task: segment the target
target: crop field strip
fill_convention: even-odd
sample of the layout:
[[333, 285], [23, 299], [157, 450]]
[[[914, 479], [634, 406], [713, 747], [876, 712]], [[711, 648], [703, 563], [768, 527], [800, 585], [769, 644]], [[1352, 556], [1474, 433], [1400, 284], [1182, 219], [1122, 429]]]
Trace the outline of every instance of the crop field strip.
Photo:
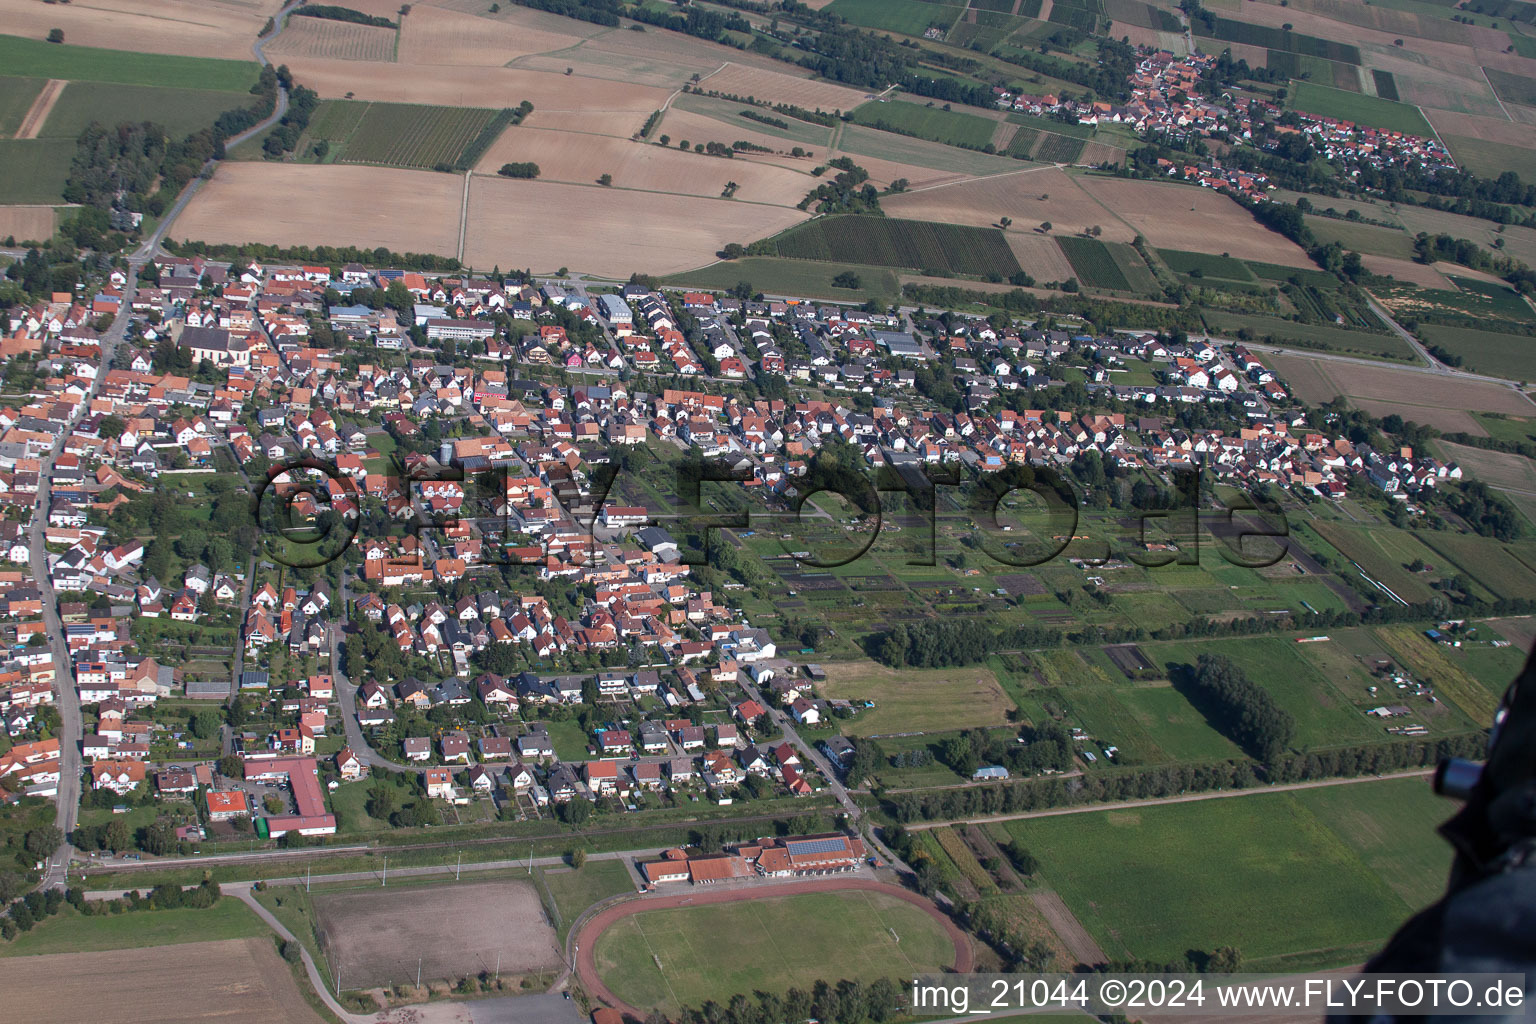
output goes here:
[[856, 216], [824, 218], [791, 229], [776, 240], [777, 255], [791, 258], [899, 267], [938, 272], [938, 276], [1001, 274], [1008, 277], [1021, 269], [1001, 230], [932, 222]]
[[1292, 104], [1296, 109], [1349, 121], [1362, 125], [1430, 138], [1435, 134], [1418, 108], [1413, 105], [1328, 87], [1311, 82], [1296, 82]]
[[1076, 236], [1062, 236], [1056, 240], [1068, 259], [1082, 284], [1089, 287], [1118, 291], [1131, 291], [1131, 285], [1105, 244], [1096, 239]]
[[490, 108], [464, 108], [340, 100], [322, 101], [311, 122], [307, 135], [309, 141], [325, 140], [336, 150], [329, 157], [335, 162], [426, 169], [461, 166], [475, 145], [503, 114]]
[[46, 78], [0, 77], [0, 138], [10, 138], [14, 136], [46, 83]]
[[1208, 31], [1203, 22], [1192, 20], [1192, 27], [1196, 36], [1313, 56], [1356, 65], [1362, 63], [1359, 49], [1353, 45], [1326, 40], [1303, 34], [1217, 16]]
[[995, 120], [972, 114], [945, 110], [940, 106], [926, 106], [913, 102], [897, 101], [873, 101], [857, 108], [852, 114], [855, 123], [878, 129], [957, 146], [978, 149], [990, 143], [995, 126]]
[[60, 44], [0, 35], [0, 66], [10, 76], [35, 77], [207, 90], [244, 94], [256, 83], [259, 67], [254, 62], [130, 52]]

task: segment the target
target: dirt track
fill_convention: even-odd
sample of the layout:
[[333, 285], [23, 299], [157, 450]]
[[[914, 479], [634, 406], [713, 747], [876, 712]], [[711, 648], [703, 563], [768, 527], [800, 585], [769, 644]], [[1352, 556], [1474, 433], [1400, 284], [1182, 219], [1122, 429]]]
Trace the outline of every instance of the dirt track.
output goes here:
[[35, 139], [68, 81], [57, 79], [49, 79], [32, 103], [15, 135], [15, 139]]
[[970, 941], [963, 931], [926, 898], [895, 885], [859, 878], [831, 878], [820, 880], [780, 884], [766, 883], [713, 891], [690, 888], [671, 896], [623, 900], [600, 911], [584, 922], [574, 936], [576, 951], [575, 972], [587, 993], [635, 1020], [643, 1020], [647, 1012], [619, 1000], [601, 979], [596, 969], [594, 954], [597, 938], [620, 919], [643, 912], [754, 899], [769, 896], [777, 897], [826, 892], [864, 891], [881, 893], [904, 901], [928, 913], [948, 934], [955, 948], [955, 973], [968, 973], [973, 970], [974, 962]]

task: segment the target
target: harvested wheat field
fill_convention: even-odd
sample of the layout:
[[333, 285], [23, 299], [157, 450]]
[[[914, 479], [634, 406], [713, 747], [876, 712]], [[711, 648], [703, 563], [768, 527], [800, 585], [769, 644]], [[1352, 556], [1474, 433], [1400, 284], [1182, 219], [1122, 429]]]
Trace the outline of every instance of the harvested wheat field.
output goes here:
[[1502, 116], [1482, 117], [1447, 112], [1442, 110], [1426, 109], [1424, 113], [1437, 132], [1473, 139], [1529, 148], [1536, 147], [1536, 129], [1530, 125], [1508, 120]]
[[464, 260], [470, 266], [528, 266], [537, 272], [549, 272], [560, 266], [613, 278], [626, 278], [637, 270], [660, 275], [696, 268], [714, 261], [716, 253], [728, 242], [744, 242], [770, 235], [807, 218], [796, 209], [731, 200], [637, 192], [627, 190], [476, 175], [472, 179]]
[[393, 29], [307, 17], [293, 17], [275, 41], [265, 48], [275, 56], [318, 57], [357, 61], [389, 62], [394, 60], [398, 32]]
[[270, 1024], [275, 1021], [320, 1024], [321, 1020], [298, 989], [289, 968], [277, 954], [271, 939], [250, 938], [100, 952], [52, 954], [0, 960], [0, 990], [6, 993], [7, 1018], [37, 1024], [73, 1024], [88, 1019], [94, 1024], [194, 1024], [216, 1021], [220, 1024]]
[[1227, 196], [1205, 189], [1173, 183], [1100, 177], [1085, 175], [1076, 179], [1083, 189], [1157, 247], [1203, 252], [1297, 267], [1314, 267], [1303, 250], [1282, 236], [1259, 225], [1248, 212]]
[[1414, 284], [1425, 288], [1440, 289], [1448, 289], [1454, 286], [1432, 265], [1427, 265], [1404, 259], [1372, 255], [1361, 255], [1361, 262], [1371, 273], [1391, 277], [1399, 281]]
[[1006, 234], [1007, 241], [1022, 269], [1038, 281], [1064, 281], [1078, 276], [1054, 238], [1031, 231], [1008, 230]]
[[[774, 150], [772, 154], [750, 153], [752, 160], [766, 159], [783, 166], [801, 169], [807, 172], [828, 158], [829, 153], [825, 146], [797, 143], [791, 139], [741, 128], [710, 117], [673, 106], [666, 113], [662, 122], [653, 132], [651, 138], [656, 139], [663, 133], [668, 135], [673, 146], [683, 141], [732, 143], [739, 140]], [[815, 155], [810, 157], [792, 157], [788, 154], [797, 145]], [[872, 177], [879, 178], [870, 167]]]
[[0, 239], [13, 237], [19, 241], [45, 241], [53, 236], [55, 219], [54, 209], [49, 206], [0, 206]]
[[443, 8], [413, 8], [412, 13], [401, 20], [399, 62], [414, 64], [500, 67], [521, 56], [569, 48], [582, 42], [581, 36], [543, 30]]
[[648, 113], [632, 110], [610, 111], [556, 111], [536, 109], [521, 123], [526, 128], [543, 128], [608, 136], [627, 139], [639, 132], [648, 117]]
[[1105, 241], [1130, 241], [1136, 234], [1077, 185], [1074, 178], [1052, 165], [1038, 165], [1021, 170], [907, 193], [882, 200], [882, 206], [891, 216], [983, 227], [996, 224], [1001, 216], [1010, 216], [1015, 223], [1014, 231], [1029, 231], [1043, 222], [1050, 222], [1056, 230], [1074, 232], [1093, 225], [1102, 226]]
[[49, 79], [41, 89], [23, 118], [15, 134], [16, 139], [33, 139], [37, 138], [50, 113], [67, 85], [67, 81], [59, 79]]
[[492, 174], [506, 162], [533, 161], [540, 166], [540, 180], [581, 184], [594, 183], [602, 173], [612, 174], [612, 187], [718, 198], [731, 180], [739, 184], [735, 199], [793, 207], [814, 187], [816, 181], [807, 174], [744, 159], [711, 156], [653, 144], [589, 134], [517, 127], [504, 133], [484, 155], [476, 171]]
[[101, 48], [191, 56], [252, 60], [252, 45], [267, 20], [282, 6], [281, 0], [93, 0], [88, 4], [46, 4], [37, 0], [0, 0], [0, 22], [6, 34], [44, 40], [52, 28], [62, 28], [69, 44]]
[[180, 239], [222, 243], [256, 242], [280, 245], [350, 245], [369, 248], [382, 246], [398, 252], [421, 252], [453, 256], [457, 250], [463, 179], [457, 175], [354, 165], [308, 165], [225, 161], [175, 222], [174, 235]]
[[313, 895], [318, 937], [331, 963], [358, 988], [392, 985], [415, 977], [419, 961], [423, 980], [455, 979], [497, 969], [513, 975], [560, 967], [563, 959], [535, 888], [524, 880], [387, 890], [383, 887]]
[[[1182, 56], [1185, 52], [1185, 40], [1180, 33], [1166, 32], [1121, 21], [1113, 21], [1108, 36], [1115, 39], [1127, 38], [1130, 44], [1166, 50]], [[1239, 44], [1223, 44], [1233, 46], [1234, 51]]]
[[638, 111], [642, 125], [646, 116], [665, 102], [671, 91], [664, 89], [525, 69], [368, 64], [320, 58], [294, 58], [286, 61], [296, 79], [319, 93], [322, 98], [350, 98], [390, 102], [448, 106], [517, 107], [524, 99], [547, 111]]
[[819, 82], [768, 69], [732, 63], [700, 82], [702, 90], [800, 106], [811, 110], [820, 109], [827, 111], [851, 110], [869, 98], [865, 92], [827, 82]]
[[1518, 416], [1536, 416], [1536, 406], [1513, 388], [1401, 368], [1316, 359], [1302, 355], [1267, 353], [1265, 359], [1300, 398], [1316, 405], [1343, 394], [1353, 406], [1380, 417], [1394, 412], [1406, 419], [1437, 427], [1443, 431], [1462, 431], [1479, 436], [1487, 434], [1468, 411], [1498, 412]]

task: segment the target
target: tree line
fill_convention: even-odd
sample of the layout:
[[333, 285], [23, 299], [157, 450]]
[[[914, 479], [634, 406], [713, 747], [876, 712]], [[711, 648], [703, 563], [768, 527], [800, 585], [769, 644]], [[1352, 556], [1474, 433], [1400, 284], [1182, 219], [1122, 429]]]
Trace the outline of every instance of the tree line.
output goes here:
[[1178, 666], [1171, 674], [1174, 684], [1216, 728], [1261, 762], [1271, 763], [1291, 744], [1295, 734], [1295, 718], [1276, 703], [1268, 691], [1251, 681], [1241, 667], [1224, 655], [1200, 654], [1196, 666]]
[[1188, 793], [1251, 788], [1268, 783], [1285, 783], [1388, 773], [1431, 766], [1448, 757], [1481, 758], [1486, 744], [1486, 730], [1441, 738], [1406, 738], [1302, 754], [1283, 753], [1265, 767], [1244, 759], [1103, 771], [1072, 778], [1055, 777], [1014, 782], [883, 795], [880, 810], [895, 822], [961, 819], [1107, 802], [1156, 799]]

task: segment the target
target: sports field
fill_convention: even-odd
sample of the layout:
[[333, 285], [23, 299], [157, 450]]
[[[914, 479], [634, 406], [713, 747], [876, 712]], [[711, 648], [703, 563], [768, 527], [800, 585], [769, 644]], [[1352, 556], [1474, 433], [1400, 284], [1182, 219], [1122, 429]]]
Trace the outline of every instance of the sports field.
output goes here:
[[[1008, 822], [1008, 830], [1042, 862], [1042, 880], [1056, 890], [1109, 955], [1174, 959], [1191, 949], [1210, 950], [1229, 944], [1241, 949], [1250, 970], [1286, 964], [1286, 955], [1307, 954], [1290, 963], [1297, 967], [1354, 964], [1389, 935], [1413, 908], [1396, 889], [1422, 894], [1435, 837], [1435, 804], [1390, 801], [1392, 793], [1367, 782], [1346, 785], [1321, 813], [1311, 810], [1308, 791], [1226, 798]], [[1369, 829], [1385, 837], [1373, 844], [1340, 833], [1348, 828]], [[1395, 878], [1401, 869], [1415, 873], [1413, 882]]]
[[484, 883], [318, 893], [312, 897], [319, 943], [333, 967], [340, 970], [349, 989], [412, 981], [421, 959], [422, 980], [456, 978], [497, 968], [513, 974], [558, 967], [562, 957], [534, 886], [525, 880]]
[[597, 938], [594, 954], [599, 975], [618, 997], [634, 1006], [672, 1011], [759, 990], [781, 993], [791, 987], [809, 989], [816, 980], [900, 978], [950, 966], [955, 951], [947, 934], [922, 910], [882, 893], [856, 892], [773, 896], [769, 890], [732, 903], [647, 911], [620, 919]]
[[851, 735], [897, 734], [916, 731], [935, 732], [965, 728], [1007, 724], [1007, 711], [1013, 706], [989, 668], [976, 666], [929, 670], [911, 669], [894, 670], [868, 661], [826, 664], [827, 680], [822, 688], [828, 697], [873, 701], [876, 707], [860, 709], [855, 718], [839, 723]]

